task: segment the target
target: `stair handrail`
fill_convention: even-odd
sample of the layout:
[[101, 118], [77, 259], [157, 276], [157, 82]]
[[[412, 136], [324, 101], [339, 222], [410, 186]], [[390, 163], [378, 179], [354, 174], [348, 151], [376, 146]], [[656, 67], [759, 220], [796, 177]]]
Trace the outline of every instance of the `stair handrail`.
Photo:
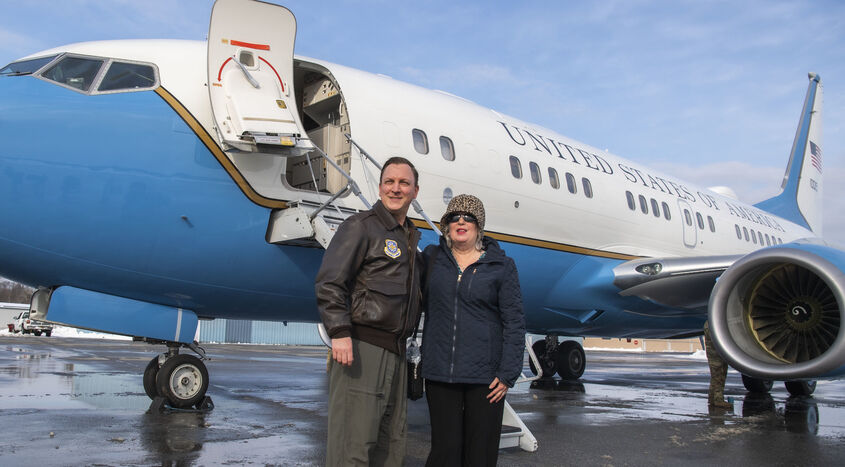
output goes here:
[[[349, 142], [356, 147], [360, 154], [364, 155], [367, 159], [381, 171], [382, 165], [365, 150], [352, 138], [350, 134], [346, 133], [344, 135]], [[440, 230], [428, 216], [424, 211], [416, 199], [413, 199], [412, 204], [414, 209], [428, 224], [432, 229], [435, 232], [440, 236], [442, 234]]]
[[345, 171], [321, 149], [317, 146], [312, 144], [315, 150], [336, 170], [348, 181], [345, 187], [332, 195], [327, 201], [319, 206], [314, 212], [309, 215], [309, 219], [312, 220], [323, 210], [331, 204], [336, 199], [350, 191], [358, 197], [368, 209], [373, 208], [371, 204], [362, 193], [354, 179]]

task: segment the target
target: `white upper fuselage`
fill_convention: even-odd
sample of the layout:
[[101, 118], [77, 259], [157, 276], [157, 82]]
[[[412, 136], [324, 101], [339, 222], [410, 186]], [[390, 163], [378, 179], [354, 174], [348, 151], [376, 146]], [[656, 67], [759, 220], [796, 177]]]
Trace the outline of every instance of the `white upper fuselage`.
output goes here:
[[[566, 137], [551, 130], [509, 117], [461, 98], [327, 62], [299, 57], [296, 61], [312, 64], [327, 71], [336, 81], [348, 110], [351, 137], [380, 162], [397, 155], [409, 158], [421, 172], [419, 202], [433, 220], [438, 220], [448, 200], [447, 189], [453, 194], [471, 193], [483, 200], [487, 211], [486, 231], [521, 238], [522, 242], [599, 255], [652, 256], [724, 255], [746, 253], [766, 245], [814, 236], [811, 231], [741, 202], [650, 169]], [[160, 40], [94, 42], [74, 44], [35, 54], [31, 57], [67, 52], [155, 63], [162, 86], [181, 102], [210, 134], [217, 137], [207, 87], [205, 42]], [[284, 182], [282, 157], [267, 155], [251, 155], [234, 160], [237, 168], [255, 191], [268, 199], [324, 201], [327, 196], [293, 189]], [[364, 169], [354, 150], [351, 173], [369, 199], [374, 199], [377, 192], [372, 182], [377, 176], [370, 167]], [[422, 130], [428, 136], [429, 154], [415, 152], [412, 130]], [[446, 136], [454, 143], [455, 159], [450, 161], [441, 156], [439, 137]], [[360, 210], [364, 206], [355, 196], [346, 196], [337, 203]], [[511, 171], [511, 155], [519, 160], [523, 178], [517, 179]], [[537, 163], [541, 177], [540, 183], [533, 182], [530, 163]], [[550, 184], [549, 167], [558, 171], [559, 189]], [[567, 173], [574, 177], [575, 194], [567, 188]], [[592, 198], [585, 197], [585, 179], [592, 189]], [[659, 215], [654, 215], [653, 204], [659, 205]], [[629, 195], [634, 201], [634, 209], [629, 209]], [[640, 196], [644, 200], [647, 213], [643, 213]], [[692, 225], [687, 223], [685, 210], [689, 212]], [[668, 206], [670, 219], [664, 216]]]

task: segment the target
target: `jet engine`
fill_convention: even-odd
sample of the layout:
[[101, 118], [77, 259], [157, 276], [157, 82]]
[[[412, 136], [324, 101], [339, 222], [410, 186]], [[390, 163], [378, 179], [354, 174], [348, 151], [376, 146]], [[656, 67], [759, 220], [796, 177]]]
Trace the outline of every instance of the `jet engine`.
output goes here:
[[845, 328], [842, 324], [845, 307], [845, 252], [826, 245], [806, 242], [795, 242], [760, 250], [743, 257], [730, 266], [719, 278], [709, 300], [709, 322], [714, 343], [731, 366], [745, 375], [767, 380], [810, 380], [839, 377], [845, 373]]

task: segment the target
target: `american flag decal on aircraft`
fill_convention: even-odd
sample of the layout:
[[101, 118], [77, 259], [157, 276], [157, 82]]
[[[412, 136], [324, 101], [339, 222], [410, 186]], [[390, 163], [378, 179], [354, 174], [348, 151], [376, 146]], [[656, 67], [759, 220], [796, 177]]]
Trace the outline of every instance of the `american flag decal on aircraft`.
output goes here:
[[816, 144], [811, 141], [810, 144], [811, 153], [810, 155], [811, 159], [811, 163], [821, 174], [822, 170], [822, 152], [820, 148]]

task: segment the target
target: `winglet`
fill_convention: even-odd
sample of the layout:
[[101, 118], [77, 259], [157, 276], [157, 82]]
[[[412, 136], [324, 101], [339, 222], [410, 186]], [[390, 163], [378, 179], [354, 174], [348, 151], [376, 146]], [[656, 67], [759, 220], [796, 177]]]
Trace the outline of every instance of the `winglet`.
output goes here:
[[777, 196], [757, 203], [756, 207], [808, 228], [818, 235], [822, 235], [822, 152], [821, 145], [822, 127], [821, 116], [823, 91], [820, 76], [814, 73], [808, 73], [810, 82], [801, 116], [782, 185], [782, 190]]

